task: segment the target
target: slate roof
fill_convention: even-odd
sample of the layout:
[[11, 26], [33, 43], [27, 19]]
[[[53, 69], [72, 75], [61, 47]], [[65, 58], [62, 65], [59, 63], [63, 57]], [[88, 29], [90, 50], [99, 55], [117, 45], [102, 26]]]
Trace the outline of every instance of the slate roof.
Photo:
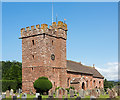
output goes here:
[[93, 77], [100, 78], [105, 78], [97, 71], [98, 70], [94, 68], [96, 67], [86, 66], [78, 62], [74, 62], [74, 61], [67, 60], [67, 71], [70, 72], [75, 72], [85, 74], [93, 75]]

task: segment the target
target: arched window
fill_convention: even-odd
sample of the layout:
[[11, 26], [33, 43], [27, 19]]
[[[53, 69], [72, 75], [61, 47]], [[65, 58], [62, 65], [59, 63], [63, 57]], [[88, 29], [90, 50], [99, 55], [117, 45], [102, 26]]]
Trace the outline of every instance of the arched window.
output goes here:
[[95, 79], [93, 82], [93, 86], [95, 87]]
[[52, 41], [52, 46], [53, 44], [53, 39]]
[[99, 87], [101, 87], [101, 81], [99, 81]]

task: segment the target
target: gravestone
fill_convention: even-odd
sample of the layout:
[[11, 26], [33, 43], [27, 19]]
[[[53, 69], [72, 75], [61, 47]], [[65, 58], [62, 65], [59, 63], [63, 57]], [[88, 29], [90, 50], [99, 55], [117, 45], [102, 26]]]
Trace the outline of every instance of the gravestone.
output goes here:
[[49, 96], [47, 97], [52, 98], [53, 98], [53, 90], [51, 90], [53, 89], [49, 90]]
[[55, 93], [55, 97], [58, 98], [59, 94], [59, 90], [57, 89]]
[[3, 93], [2, 96], [3, 99], [7, 98], [6, 97], [6, 93]]
[[74, 96], [74, 91], [75, 90], [71, 89], [69, 90], [70, 98], [73, 98]]
[[63, 90], [63, 95], [65, 95], [65, 89], [61, 89]]
[[27, 98], [27, 94], [25, 92], [22, 96], [22, 98]]
[[13, 96], [13, 100], [17, 100], [17, 96]]
[[0, 94], [0, 100], [2, 100], [2, 94]]
[[58, 98], [62, 98], [63, 96], [63, 90], [60, 88], [58, 89], [59, 93], [58, 91], [59, 95], [58, 93]]
[[83, 89], [82, 89], [80, 90], [79, 91], [79, 96], [82, 98], [84, 98], [85, 93]]
[[36, 93], [36, 98], [39, 98], [37, 97], [41, 94], [40, 93]]
[[66, 89], [64, 94], [65, 98], [68, 98], [68, 91]]
[[19, 87], [18, 92], [20, 95], [21, 93], [21, 89]]
[[10, 93], [8, 89], [6, 92], [6, 97], [9, 97], [10, 95]]
[[10, 91], [10, 95], [12, 96], [14, 91], [13, 90], [12, 88]]

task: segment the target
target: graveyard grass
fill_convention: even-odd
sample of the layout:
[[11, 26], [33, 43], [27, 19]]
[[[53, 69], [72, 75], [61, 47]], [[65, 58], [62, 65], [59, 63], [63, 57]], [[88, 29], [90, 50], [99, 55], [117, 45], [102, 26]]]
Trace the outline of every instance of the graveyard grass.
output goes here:
[[[109, 98], [109, 95], [100, 95], [99, 99], [100, 98]], [[35, 98], [35, 95], [33, 95], [27, 94], [27, 98]], [[48, 98], [48, 95], [42, 95], [42, 98]], [[89, 96], [85, 96], [86, 99], [91, 97]], [[70, 98], [70, 94], [68, 94], [68, 98]], [[21, 94], [19, 98], [23, 97], [22, 96], [22, 94]], [[55, 97], [55, 93], [53, 96]], [[10, 97], [12, 96], [8, 97], [8, 98], [12, 98]], [[120, 98], [120, 96], [118, 97], [116, 98]], [[77, 96], [74, 97], [77, 98]], [[17, 93], [16, 95], [18, 95]], [[78, 95], [79, 95], [79, 94], [78, 93]], [[64, 99], [64, 96], [63, 97]], [[73, 99], [74, 99], [74, 98], [73, 97]]]

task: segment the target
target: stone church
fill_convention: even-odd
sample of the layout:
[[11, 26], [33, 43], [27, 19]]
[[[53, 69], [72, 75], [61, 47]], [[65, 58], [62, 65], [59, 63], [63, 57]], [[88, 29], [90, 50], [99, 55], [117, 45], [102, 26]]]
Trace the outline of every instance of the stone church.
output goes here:
[[85, 89], [104, 88], [103, 83], [103, 81], [104, 77], [96, 70], [94, 66], [93, 67], [84, 65], [79, 62], [69, 61], [71, 60], [66, 60], [66, 50], [67, 30], [67, 24], [62, 22], [63, 21], [58, 21], [58, 23], [54, 22], [49, 27], [49, 29], [47, 24], [36, 25], [36, 27], [32, 26], [31, 27], [22, 28], [21, 31], [21, 35], [20, 39], [22, 39], [22, 88], [23, 92], [30, 93], [30, 91], [33, 91], [35, 94], [35, 90], [33, 86], [33, 82], [37, 79], [42, 76], [46, 76], [52, 82], [53, 88], [51, 89], [54, 89], [59, 86], [65, 88], [72, 86], [77, 90], [82, 89], [87, 90]]

